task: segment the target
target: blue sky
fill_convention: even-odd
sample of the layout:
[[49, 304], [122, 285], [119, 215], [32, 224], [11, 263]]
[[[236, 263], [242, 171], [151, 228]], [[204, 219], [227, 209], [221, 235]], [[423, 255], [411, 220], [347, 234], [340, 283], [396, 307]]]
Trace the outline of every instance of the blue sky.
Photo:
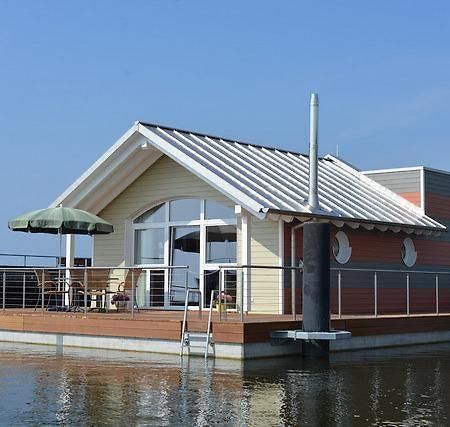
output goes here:
[[[2, 165], [0, 169], [0, 252], [58, 253], [58, 243], [54, 236], [39, 236], [8, 232], [7, 220], [26, 211], [46, 206], [72, 182], [138, 119], [202, 131], [293, 150], [306, 151], [308, 136], [308, 99], [311, 91], [318, 91], [320, 98], [320, 150], [322, 154], [335, 152], [338, 144], [341, 157], [363, 169], [420, 165], [449, 170], [450, 114], [450, 3], [445, 1], [316, 1], [98, 1], [38, 1], [0, 0], [0, 138]], [[83, 238], [79, 254], [89, 254], [88, 238]]]

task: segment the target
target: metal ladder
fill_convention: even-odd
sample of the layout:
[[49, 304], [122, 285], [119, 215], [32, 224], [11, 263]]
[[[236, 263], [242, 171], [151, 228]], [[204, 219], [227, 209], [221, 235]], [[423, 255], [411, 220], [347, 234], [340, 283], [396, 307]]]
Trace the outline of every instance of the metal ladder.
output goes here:
[[[211, 293], [211, 297], [208, 321], [206, 332], [193, 332], [187, 330], [187, 318], [189, 306], [189, 294], [197, 294], [201, 297], [201, 291], [194, 289], [187, 289], [186, 294], [183, 320], [180, 347], [180, 357], [184, 356], [184, 348], [189, 349], [187, 354], [189, 357], [191, 347], [204, 347], [204, 355], [205, 359], [208, 358], [210, 347], [214, 351], [214, 342], [211, 336], [211, 330], [214, 294], [214, 289]], [[199, 317], [201, 320], [202, 314], [200, 300], [199, 303]]]

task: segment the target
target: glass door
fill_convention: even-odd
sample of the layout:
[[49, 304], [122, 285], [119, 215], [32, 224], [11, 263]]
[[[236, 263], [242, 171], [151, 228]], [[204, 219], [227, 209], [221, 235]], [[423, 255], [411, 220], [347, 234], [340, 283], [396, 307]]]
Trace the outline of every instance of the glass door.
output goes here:
[[[169, 284], [169, 305], [172, 307], [184, 307], [186, 295], [186, 282], [189, 289], [200, 289], [200, 226], [175, 226], [170, 228], [170, 265], [177, 266], [189, 266], [187, 275], [184, 269], [179, 270], [175, 269], [170, 273]], [[198, 294], [191, 294], [189, 302], [190, 305], [198, 305], [200, 299]]]
[[[226, 269], [204, 271], [204, 288], [205, 288], [203, 304], [205, 308], [210, 306], [211, 296], [212, 291], [220, 291], [222, 298], [226, 301], [228, 309], [236, 309], [237, 299], [237, 273], [236, 268], [231, 267]], [[215, 293], [215, 298], [216, 300], [219, 294]]]

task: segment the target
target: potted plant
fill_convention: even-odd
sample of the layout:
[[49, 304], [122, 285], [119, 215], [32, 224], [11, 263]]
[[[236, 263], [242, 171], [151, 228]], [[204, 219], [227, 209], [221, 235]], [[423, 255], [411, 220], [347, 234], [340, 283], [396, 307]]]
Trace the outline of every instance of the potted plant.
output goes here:
[[227, 294], [223, 291], [218, 294], [218, 296], [213, 300], [216, 309], [220, 312], [224, 312], [231, 306], [229, 305], [233, 303], [233, 299], [232, 295]]
[[130, 299], [127, 293], [123, 292], [117, 292], [112, 296], [111, 300], [111, 304], [116, 306], [117, 311], [122, 310], [126, 310], [128, 307], [128, 303]]

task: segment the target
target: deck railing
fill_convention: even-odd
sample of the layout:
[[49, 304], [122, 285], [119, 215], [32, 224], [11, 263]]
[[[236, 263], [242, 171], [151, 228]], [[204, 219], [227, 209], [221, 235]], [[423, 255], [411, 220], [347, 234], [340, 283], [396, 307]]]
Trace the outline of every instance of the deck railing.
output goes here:
[[[0, 268], [0, 308], [41, 312], [52, 311], [69, 311], [85, 313], [119, 311], [133, 315], [138, 311], [148, 309], [183, 310], [187, 289], [199, 289], [201, 282], [198, 271], [190, 270], [188, 266], [156, 267], [151, 268], [127, 267], [76, 267], [68, 269], [63, 267], [20, 267]], [[339, 318], [350, 315], [355, 316], [404, 315], [450, 313], [450, 271], [406, 270], [337, 267], [331, 269], [330, 309], [332, 314]], [[227, 266], [203, 272], [203, 292], [193, 292], [189, 302], [189, 308], [209, 310], [211, 290], [218, 291], [212, 305], [220, 320], [244, 321], [248, 315], [289, 315], [295, 320], [302, 312], [302, 267], [284, 267], [268, 265]]]

